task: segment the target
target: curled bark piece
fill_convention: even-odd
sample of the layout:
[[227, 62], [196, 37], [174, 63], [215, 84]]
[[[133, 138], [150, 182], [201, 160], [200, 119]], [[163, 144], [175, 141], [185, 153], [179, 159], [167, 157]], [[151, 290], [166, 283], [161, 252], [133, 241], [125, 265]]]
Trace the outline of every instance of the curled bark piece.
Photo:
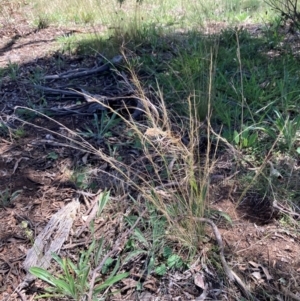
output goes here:
[[36, 238], [33, 246], [28, 252], [25, 260], [23, 266], [27, 273], [23, 281], [19, 284], [15, 290], [18, 293], [22, 300], [26, 300], [22, 293], [22, 290], [26, 289], [32, 284], [36, 277], [29, 273], [29, 269], [32, 267], [40, 267], [45, 269], [49, 269], [51, 258], [53, 253], [59, 254], [61, 248], [63, 244], [69, 235], [72, 226], [78, 210], [79, 210], [80, 204], [78, 198], [77, 198], [62, 208], [55, 214], [51, 218], [46, 226], [42, 231]]

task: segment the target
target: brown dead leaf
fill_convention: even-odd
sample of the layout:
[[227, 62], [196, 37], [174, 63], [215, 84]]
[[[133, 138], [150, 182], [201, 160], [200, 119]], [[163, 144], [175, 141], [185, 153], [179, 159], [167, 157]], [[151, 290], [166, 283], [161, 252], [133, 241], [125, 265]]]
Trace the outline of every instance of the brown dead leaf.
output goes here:
[[259, 274], [261, 279], [261, 273], [260, 271], [262, 270], [268, 281], [274, 278], [270, 275], [270, 274], [267, 268], [260, 264], [256, 263], [252, 261], [249, 261], [249, 264], [253, 267], [255, 268], [252, 270], [256, 271], [251, 274], [257, 279], [259, 278], [255, 277]]
[[263, 279], [262, 278], [261, 273], [259, 272], [254, 272], [250, 274], [256, 279], [259, 280]]
[[146, 281], [143, 285], [144, 288], [146, 288], [152, 292], [156, 292], [158, 288], [156, 279], [150, 279]]
[[204, 278], [202, 274], [200, 273], [196, 273], [194, 276], [194, 281], [195, 285], [196, 285], [202, 289], [204, 290], [205, 288]]
[[155, 296], [154, 295], [150, 293], [145, 291], [144, 293], [143, 291], [139, 297], [139, 300], [148, 301], [150, 301], [155, 300]]
[[138, 283], [139, 282], [133, 279], [127, 278], [125, 279], [124, 279], [121, 281], [125, 286], [126, 289], [131, 288], [135, 288], [137, 285]]

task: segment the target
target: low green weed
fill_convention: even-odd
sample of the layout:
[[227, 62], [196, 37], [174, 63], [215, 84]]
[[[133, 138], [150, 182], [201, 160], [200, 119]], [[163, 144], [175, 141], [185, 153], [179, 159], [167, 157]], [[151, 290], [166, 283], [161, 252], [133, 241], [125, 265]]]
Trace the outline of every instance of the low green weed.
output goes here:
[[6, 207], [12, 205], [13, 203], [18, 197], [22, 191], [23, 190], [17, 190], [13, 192], [9, 191], [11, 190], [7, 188], [5, 190], [1, 191], [0, 192], [0, 207]]
[[48, 28], [50, 25], [50, 19], [42, 15], [39, 15], [33, 23], [34, 23], [34, 27], [35, 25], [39, 31], [40, 30]]
[[18, 107], [15, 109], [15, 113], [23, 119], [27, 121], [33, 120], [37, 115], [38, 113], [36, 112], [32, 109], [28, 109], [24, 107], [20, 108], [22, 107]]
[[7, 73], [8, 75], [12, 81], [16, 81], [17, 80], [19, 75], [20, 69], [19, 65], [17, 63], [9, 62], [7, 66]]
[[[35, 267], [30, 268], [30, 273], [40, 279], [44, 281], [51, 286], [45, 289], [47, 293], [38, 296], [38, 298], [49, 298], [47, 297], [62, 298], [69, 297], [75, 300], [81, 300], [88, 293], [90, 288], [89, 283], [90, 272], [91, 268], [90, 257], [95, 248], [95, 243], [93, 243], [86, 252], [82, 252], [82, 253], [77, 264], [74, 264], [69, 258], [61, 258], [55, 254], [52, 255], [54, 260], [56, 261], [63, 273], [56, 275], [54, 275], [43, 268]], [[129, 276], [129, 273], [123, 273], [117, 274], [119, 264], [114, 264], [109, 257], [106, 264], [102, 270], [103, 274], [106, 274], [108, 268], [114, 267], [114, 269], [107, 279], [100, 284], [96, 284], [101, 281], [101, 277], [99, 277], [93, 290], [93, 300], [98, 300], [97, 295], [106, 288]]]
[[240, 133], [238, 133], [235, 129], [233, 135], [234, 135], [233, 140], [236, 145], [240, 148], [244, 148], [251, 147], [255, 146], [258, 142], [258, 132], [255, 128], [247, 127]]
[[18, 139], [24, 138], [27, 134], [26, 129], [25, 131], [24, 127], [18, 127], [17, 129], [12, 131], [13, 135], [13, 138]]
[[32, 243], [33, 246], [34, 243], [34, 234], [32, 230], [30, 229], [28, 221], [24, 221], [26, 220], [22, 221], [20, 226], [28, 240]]
[[52, 160], [56, 160], [60, 157], [59, 156], [56, 152], [49, 152], [47, 156], [47, 158], [51, 159]]
[[45, 74], [41, 68], [37, 67], [38, 68], [34, 68], [34, 69], [30, 75], [29, 80], [32, 84], [40, 84], [43, 80], [43, 76], [44, 78]]
[[89, 175], [87, 169], [83, 168], [79, 168], [71, 172], [71, 175], [70, 180], [80, 189], [88, 189], [91, 184]]
[[[146, 257], [146, 263], [144, 268], [146, 273], [150, 274], [154, 272], [158, 275], [162, 276], [168, 271], [172, 269], [175, 270], [180, 270], [188, 267], [187, 265], [179, 255], [173, 253], [171, 248], [166, 245], [166, 237], [165, 232], [167, 231], [168, 225], [164, 216], [159, 215], [157, 211], [150, 205], [149, 212], [150, 215], [148, 220], [142, 220], [141, 227], [135, 229], [127, 245], [127, 250], [128, 254], [124, 260], [124, 263], [127, 263], [138, 256]], [[135, 218], [129, 216], [126, 220], [131, 226], [134, 222]]]
[[188, 266], [184, 261], [178, 254], [174, 254], [171, 248], [167, 246], [166, 245], [163, 249], [162, 256], [160, 263], [155, 269], [155, 273], [160, 276], [162, 276], [166, 274], [169, 270], [180, 270], [184, 268], [188, 268]]
[[5, 137], [9, 135], [9, 129], [7, 125], [3, 122], [1, 120], [0, 125], [0, 135], [1, 137]]
[[299, 139], [298, 134], [299, 136], [300, 130], [300, 116], [297, 116], [292, 119], [288, 116], [285, 118], [281, 113], [276, 110], [275, 109], [276, 120], [275, 118], [274, 124], [277, 130], [279, 130], [280, 134], [283, 138], [282, 144], [290, 153], [293, 148], [294, 148], [295, 144]]
[[94, 119], [92, 122], [92, 126], [93, 128], [86, 126], [85, 131], [80, 132], [79, 135], [80, 135], [86, 138], [93, 138], [103, 140], [101, 139], [107, 138], [113, 136], [112, 131], [121, 121], [121, 119], [115, 114], [117, 113], [111, 113], [110, 115], [106, 112], [101, 112], [100, 120], [97, 114], [93, 115]]
[[1, 122], [0, 120], [0, 136], [5, 137], [5, 138], [10, 137], [11, 140], [17, 140], [26, 137], [27, 133], [24, 127], [22, 126], [20, 126], [16, 128], [9, 127], [5, 122]]

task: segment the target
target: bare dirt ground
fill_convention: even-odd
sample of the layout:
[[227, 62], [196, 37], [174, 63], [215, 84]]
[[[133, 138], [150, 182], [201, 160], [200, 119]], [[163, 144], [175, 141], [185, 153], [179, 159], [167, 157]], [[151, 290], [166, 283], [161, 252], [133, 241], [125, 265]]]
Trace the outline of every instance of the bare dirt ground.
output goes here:
[[[83, 129], [85, 124], [90, 125], [90, 118], [84, 115], [56, 116], [55, 118], [61, 125], [41, 116], [29, 116], [29, 121], [38, 127], [22, 124], [14, 115], [14, 107], [33, 105], [39, 108], [39, 102], [58, 103], [55, 99], [44, 99], [40, 92], [30, 88], [31, 80], [38, 71], [44, 74], [55, 74], [77, 68], [92, 68], [100, 58], [62, 55], [55, 50], [57, 46], [56, 38], [63, 35], [72, 34], [73, 30], [51, 27], [39, 30], [32, 29], [21, 16], [14, 26], [4, 24], [0, 30], [0, 68], [8, 67], [11, 73], [16, 68], [16, 79], [9, 72], [1, 79], [0, 102], [1, 120], [12, 127], [7, 134], [0, 136], [0, 190], [3, 195], [7, 192], [6, 204], [2, 203], [0, 209], [0, 300], [16, 300], [20, 298], [14, 291], [25, 275], [23, 264], [27, 251], [33, 245], [21, 223], [26, 220], [35, 237], [44, 228], [51, 216], [77, 195], [81, 183], [69, 174], [70, 170], [75, 168], [80, 169], [86, 162], [86, 152], [68, 147], [62, 137], [69, 134], [62, 125], [72, 129]], [[211, 200], [213, 208], [220, 210], [229, 215], [233, 222], [232, 226], [219, 227], [224, 241], [227, 261], [234, 271], [239, 274], [250, 287], [259, 300], [300, 300], [300, 248], [298, 228], [290, 224], [284, 226], [279, 222], [280, 216], [273, 217], [266, 223], [258, 223], [251, 214], [245, 217], [245, 211], [238, 210], [226, 191], [231, 187], [221, 192], [218, 199]], [[210, 274], [204, 258], [216, 257], [210, 249], [214, 244], [214, 236], [208, 232], [209, 242], [199, 250], [199, 263], [189, 275], [174, 275], [167, 280], [150, 277], [145, 280], [143, 293], [135, 296], [133, 292], [136, 282], [132, 276], [131, 283], [124, 281], [119, 284], [121, 292], [118, 300], [195, 300], [203, 292], [193, 281], [194, 273], [202, 273], [206, 266], [205, 278], [211, 289], [211, 296], [206, 300], [236, 300], [236, 289], [217, 289], [214, 272]], [[126, 213], [128, 198], [117, 201], [119, 213], [97, 220], [97, 231], [113, 242], [124, 229], [120, 218]], [[97, 94], [100, 85], [106, 87], [106, 94], [113, 96], [117, 82], [115, 75], [110, 74], [87, 80], [80, 78], [80, 86], [88, 87]], [[93, 144], [107, 152], [109, 143], [125, 143], [122, 133], [126, 130], [123, 124], [112, 130], [113, 135], [108, 138], [109, 142], [90, 140]], [[84, 231], [80, 238], [70, 238], [62, 249], [61, 255], [69, 256], [89, 240]], [[92, 207], [92, 199], [84, 200], [81, 196], [80, 213], [74, 224], [74, 231], [85, 224], [81, 217]], [[97, 170], [94, 185], [100, 189], [111, 188], [114, 184], [110, 177], [100, 177]], [[89, 156], [88, 161], [89, 167], [96, 166], [109, 174], [110, 170], [100, 158]], [[26, 300], [31, 300], [40, 289], [39, 283], [26, 292]], [[121, 149], [120, 156], [134, 158], [130, 148], [126, 146]], [[140, 273], [140, 265], [137, 263], [128, 268], [132, 275]], [[15, 134], [14, 129], [22, 125], [24, 129], [24, 134]], [[16, 198], [11, 199], [11, 194], [18, 191]], [[172, 281], [178, 283], [175, 288], [170, 285]], [[78, 80], [72, 83], [78, 87]], [[60, 82], [60, 87], [65, 83]]]

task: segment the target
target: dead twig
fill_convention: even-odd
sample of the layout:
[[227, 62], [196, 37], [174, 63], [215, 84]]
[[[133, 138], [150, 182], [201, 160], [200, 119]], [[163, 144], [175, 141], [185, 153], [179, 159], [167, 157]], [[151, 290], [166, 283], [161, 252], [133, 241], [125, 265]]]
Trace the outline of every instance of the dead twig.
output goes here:
[[299, 218], [300, 216], [300, 214], [297, 213], [288, 208], [287, 208], [280, 204], [279, 205], [275, 199], [273, 202], [273, 208], [277, 209], [280, 212], [287, 214], [291, 216], [296, 216], [294, 217]]
[[122, 62], [123, 58], [121, 55], [117, 55], [119, 56], [116, 56], [109, 62], [99, 67], [94, 68], [82, 71], [74, 70], [75, 71], [71, 73], [70, 70], [66, 75], [66, 73], [55, 75], [49, 75], [44, 77], [45, 80], [65, 79], [71, 79], [78, 78], [95, 74], [95, 73], [99, 73], [103, 72], [108, 71], [113, 64], [119, 64]]
[[65, 95], [82, 96], [82, 93], [78, 92], [74, 90], [68, 90], [45, 87], [40, 85], [36, 85], [36, 84], [34, 85], [29, 85], [32, 87], [38, 90], [50, 93], [51, 94], [61, 95], [61, 94]]
[[[185, 216], [188, 218], [191, 218], [196, 221], [209, 224], [211, 227], [214, 233], [217, 243], [219, 247], [219, 252], [222, 265], [225, 273], [229, 280], [236, 283], [240, 288], [242, 292], [247, 299], [248, 300], [257, 300], [256, 298], [252, 296], [252, 295], [247, 287], [241, 279], [229, 266], [226, 261], [224, 254], [224, 247], [221, 235], [217, 227], [213, 221], [209, 219], [205, 218], [189, 217]], [[182, 216], [181, 219], [183, 218]]]

